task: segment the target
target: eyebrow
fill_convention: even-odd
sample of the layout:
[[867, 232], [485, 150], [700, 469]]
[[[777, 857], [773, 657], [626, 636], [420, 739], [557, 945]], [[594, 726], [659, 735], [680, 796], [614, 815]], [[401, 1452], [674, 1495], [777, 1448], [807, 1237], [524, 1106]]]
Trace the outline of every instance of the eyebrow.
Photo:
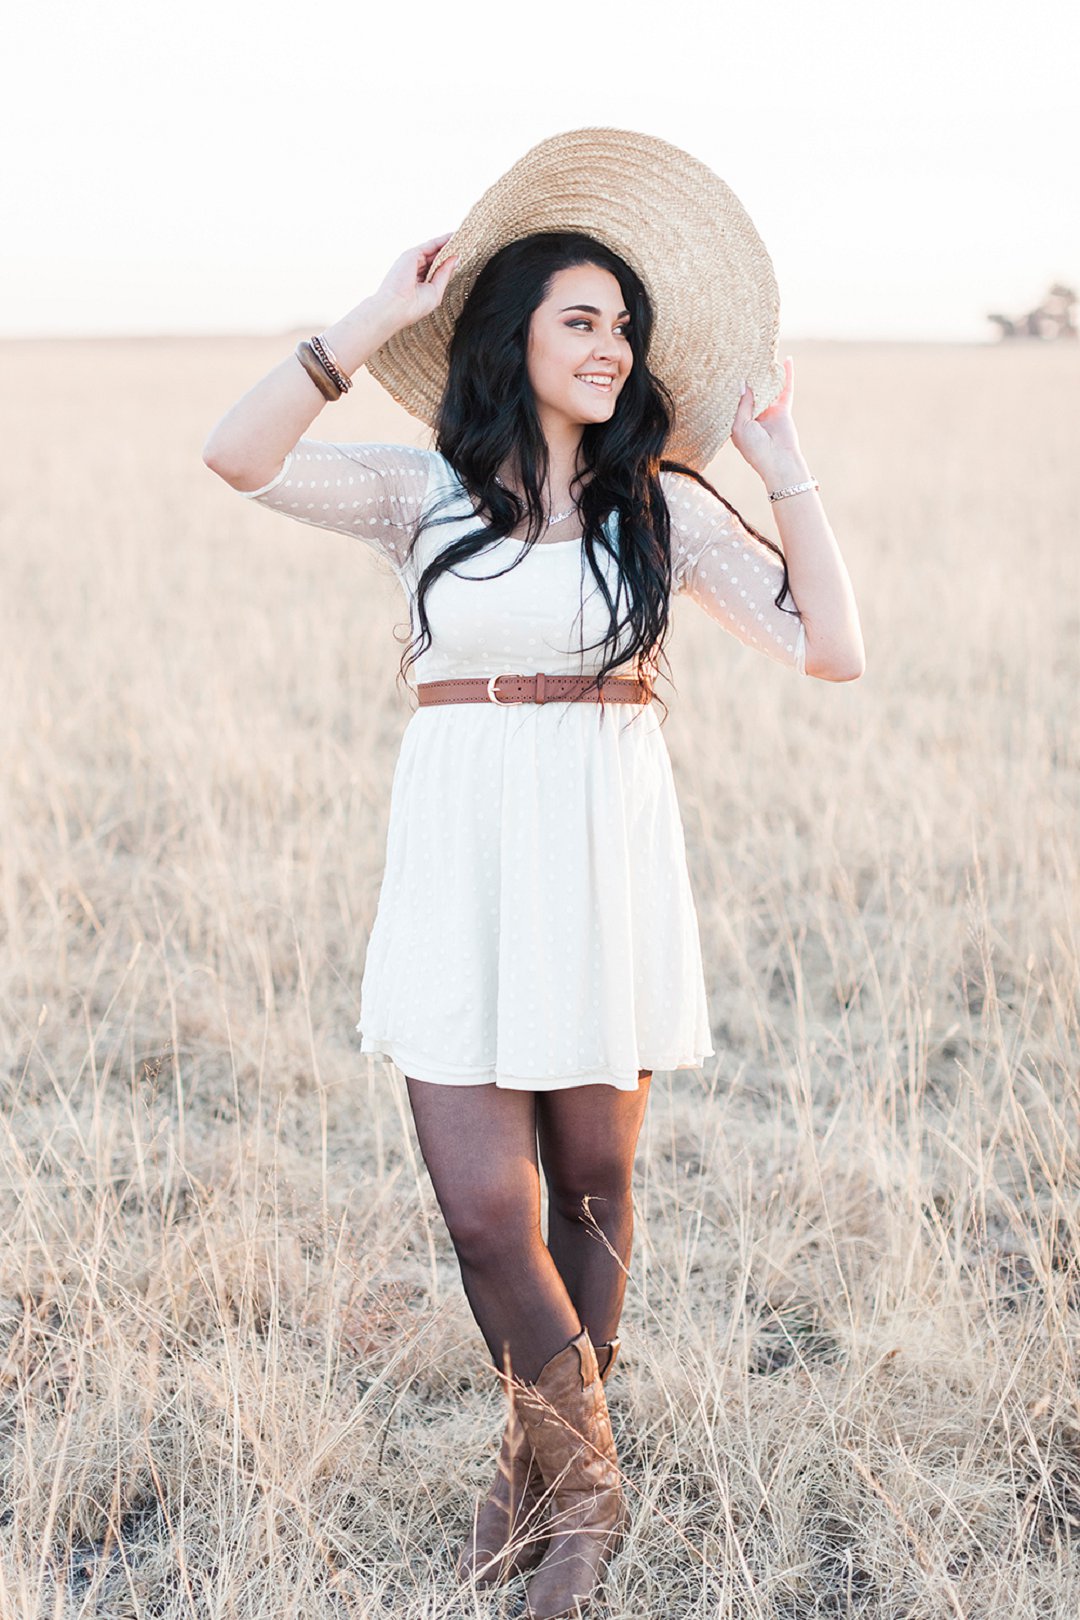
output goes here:
[[[560, 312], [567, 312], [571, 310], [580, 310], [599, 317], [602, 313], [597, 307], [584, 304], [577, 304], [579, 305], [567, 306]], [[624, 316], [629, 318], [630, 311], [623, 309], [620, 313], [619, 319]]]

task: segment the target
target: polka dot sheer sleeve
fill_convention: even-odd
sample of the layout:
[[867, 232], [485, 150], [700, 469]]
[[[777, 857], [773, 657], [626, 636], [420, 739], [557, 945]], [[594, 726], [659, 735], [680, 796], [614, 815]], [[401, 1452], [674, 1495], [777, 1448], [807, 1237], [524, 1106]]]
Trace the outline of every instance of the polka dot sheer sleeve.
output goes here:
[[401, 575], [413, 531], [423, 505], [433, 453], [422, 449], [383, 443], [332, 443], [301, 438], [272, 480], [261, 488], [237, 493], [306, 524], [337, 531], [359, 539], [385, 559]]
[[805, 628], [792, 610], [795, 604], [790, 593], [783, 598], [785, 611], [774, 604], [784, 577], [780, 559], [751, 535], [721, 501], [686, 476], [665, 472], [660, 477], [671, 517], [672, 594], [689, 596], [732, 635], [778, 662], [805, 676]]

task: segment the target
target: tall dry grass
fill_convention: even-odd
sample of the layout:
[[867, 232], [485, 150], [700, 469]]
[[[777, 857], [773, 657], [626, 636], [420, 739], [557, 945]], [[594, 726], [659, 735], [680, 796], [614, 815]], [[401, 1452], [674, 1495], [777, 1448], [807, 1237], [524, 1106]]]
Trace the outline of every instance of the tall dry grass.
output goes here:
[[[390, 775], [408, 708], [397, 686], [397, 588], [360, 546], [245, 504], [202, 466], [199, 448], [216, 417], [292, 345], [276, 338], [4, 344], [2, 917], [4, 1325], [0, 1602], [4, 1616], [447, 1616], [510, 1613], [521, 1595], [458, 1592], [449, 1557], [490, 1477], [503, 1411], [413, 1133], [402, 1076], [357, 1051], [358, 978], [381, 875]], [[639, 1154], [623, 1360], [608, 1391], [635, 1524], [608, 1580], [611, 1615], [807, 1620], [812, 1616], [1075, 1616], [1080, 1605], [1080, 1501], [1077, 919], [1078, 355], [1067, 348], [796, 345], [796, 418], [860, 598], [869, 665], [858, 683], [800, 682], [679, 603], [668, 726], [699, 907], [717, 1052], [701, 1073], [656, 1074]], [[316, 438], [426, 440], [366, 380], [310, 429]], [[754, 524], [770, 524], [765, 494], [729, 446], [713, 473]]]

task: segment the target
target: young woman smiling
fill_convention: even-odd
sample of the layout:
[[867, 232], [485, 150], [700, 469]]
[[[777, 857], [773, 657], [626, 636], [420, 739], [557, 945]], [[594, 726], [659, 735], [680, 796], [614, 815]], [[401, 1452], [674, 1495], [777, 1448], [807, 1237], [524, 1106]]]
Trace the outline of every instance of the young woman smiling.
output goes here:
[[[403, 252], [374, 294], [276, 366], [224, 415], [205, 445], [204, 460], [241, 494], [299, 521], [359, 538], [397, 577], [414, 633], [400, 672], [412, 671], [418, 705], [405, 727], [392, 786], [385, 869], [360, 987], [361, 1051], [387, 1056], [404, 1072], [418, 1138], [476, 1321], [510, 1401], [494, 1483], [474, 1515], [456, 1568], [483, 1585], [529, 1571], [527, 1614], [537, 1620], [579, 1612], [598, 1587], [629, 1518], [606, 1401], [632, 1249], [634, 1157], [654, 1069], [696, 1068], [713, 1052], [696, 915], [671, 767], [653, 699], [674, 595], [689, 595], [719, 626], [787, 671], [835, 682], [858, 678], [865, 662], [853, 590], [793, 425], [793, 366], [774, 361], [777, 302], [769, 259], [739, 203], [713, 172], [676, 147], [630, 131], [581, 130], [540, 143], [484, 194], [457, 232]], [[309, 424], [363, 364], [435, 432], [432, 448], [308, 439]], [[773, 497], [783, 549], [745, 524], [700, 471], [729, 435]], [[541, 1232], [541, 1175], [549, 1196], [547, 1236]]]

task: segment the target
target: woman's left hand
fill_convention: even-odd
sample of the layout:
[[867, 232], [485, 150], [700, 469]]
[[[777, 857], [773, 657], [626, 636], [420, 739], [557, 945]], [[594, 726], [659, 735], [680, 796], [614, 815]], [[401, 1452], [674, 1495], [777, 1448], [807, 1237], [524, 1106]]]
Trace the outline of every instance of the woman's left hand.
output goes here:
[[743, 457], [766, 482], [797, 468], [803, 458], [792, 414], [794, 390], [794, 361], [789, 355], [784, 362], [785, 381], [780, 394], [772, 404], [755, 417], [753, 390], [748, 385], [740, 399], [731, 433], [732, 442]]

